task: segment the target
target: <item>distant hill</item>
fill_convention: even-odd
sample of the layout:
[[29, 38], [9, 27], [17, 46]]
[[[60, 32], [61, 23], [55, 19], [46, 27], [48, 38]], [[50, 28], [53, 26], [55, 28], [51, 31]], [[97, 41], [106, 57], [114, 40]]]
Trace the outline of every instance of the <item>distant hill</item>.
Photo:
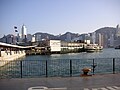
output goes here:
[[68, 35], [72, 36], [71, 37], [71, 39], [78, 37], [79, 35], [74, 33], [68, 32], [66, 32], [66, 33], [60, 36], [59, 39], [65, 41], [66, 40]]
[[[105, 28], [101, 28], [95, 31], [96, 33], [96, 43], [99, 43], [99, 38], [98, 40], [99, 37], [98, 36], [99, 32], [102, 36], [102, 43], [101, 43], [104, 48], [113, 47], [114, 45], [114, 41], [111, 40], [116, 40], [117, 40], [116, 33], [117, 29], [112, 27], [103, 27]], [[114, 39], [112, 39], [112, 38], [113, 38]]]
[[41, 39], [60, 39], [56, 36], [51, 34], [39, 32], [38, 32], [33, 35], [41, 35]]
[[71, 37], [71, 39], [78, 37], [78, 34], [73, 33], [69, 32], [67, 32], [64, 34], [57, 36], [51, 34], [39, 32], [38, 32], [33, 35], [41, 35], [41, 38], [44, 39], [53, 39], [57, 40], [55, 39], [59, 40], [57, 39], [65, 41], [68, 35], [68, 33]]
[[107, 38], [110, 38], [112, 34], [113, 36], [114, 34], [114, 40], [116, 38], [115, 34], [116, 36], [116, 28], [110, 27], [103, 27], [105, 28], [101, 28], [95, 31], [97, 35], [99, 33], [100, 33], [105, 36], [107, 36]]
[[[75, 38], [79, 37], [79, 35], [75, 33], [67, 32], [61, 35], [56, 35], [56, 36], [52, 34], [46, 33], [38, 32], [33, 35], [41, 35], [41, 38], [44, 39], [50, 39], [61, 40], [66, 41], [66, 39], [68, 39], [69, 36], [71, 40]], [[102, 28], [101, 28], [95, 31], [97, 35], [97, 33], [100, 33], [104, 35], [107, 35], [109, 38], [113, 33], [114, 37], [116, 33], [116, 28], [110, 27], [104, 27]]]
[[109, 34], [111, 33], [114, 34], [116, 33], [116, 28], [110, 27], [103, 27], [105, 28], [101, 28], [95, 31], [96, 33]]

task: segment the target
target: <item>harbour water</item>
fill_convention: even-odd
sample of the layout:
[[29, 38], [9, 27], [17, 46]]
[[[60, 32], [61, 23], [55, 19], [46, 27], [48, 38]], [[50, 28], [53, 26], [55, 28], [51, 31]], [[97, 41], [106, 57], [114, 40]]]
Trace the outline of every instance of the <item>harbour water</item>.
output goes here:
[[[18, 60], [14, 61], [13, 61], [9, 63], [3, 67], [0, 67], [0, 77], [3, 78], [11, 78], [18, 77], [16, 78], [25, 77], [41, 77], [58, 76], [79, 76], [83, 73], [82, 70], [83, 68], [87, 67], [92, 69], [92, 71], [88, 74], [94, 74], [92, 73], [98, 74], [115, 73], [120, 73], [120, 50], [118, 49], [108, 48], [110, 49], [102, 49], [104, 50], [100, 52], [86, 53], [85, 52], [79, 53], [75, 53], [61, 54], [43, 55], [36, 55], [26, 56]], [[93, 65], [97, 66], [94, 69], [94, 73], [93, 70]], [[113, 59], [115, 58], [115, 62], [112, 61], [114, 61]]]
[[78, 53], [73, 53], [63, 54], [59, 54], [45, 55], [35, 55], [27, 56], [21, 59], [24, 60], [48, 60], [63, 59], [88, 59], [103, 58], [120, 58], [120, 49], [108, 48], [106, 49], [101, 50], [103, 51], [98, 52], [88, 53], [84, 52]]

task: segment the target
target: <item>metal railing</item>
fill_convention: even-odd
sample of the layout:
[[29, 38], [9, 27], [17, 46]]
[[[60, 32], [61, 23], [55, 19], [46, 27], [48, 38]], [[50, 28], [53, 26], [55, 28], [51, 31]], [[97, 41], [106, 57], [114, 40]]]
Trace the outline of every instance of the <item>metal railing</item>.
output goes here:
[[0, 61], [0, 64], [4, 64], [3, 63], [6, 65], [0, 67], [0, 78], [20, 78], [37, 77], [53, 77], [57, 76], [60, 77], [75, 76], [79, 76], [83, 73], [82, 70], [83, 68], [87, 67], [92, 69], [92, 71], [88, 73], [91, 74], [104, 74], [111, 73], [115, 74], [116, 73], [120, 73], [120, 58], [101, 58], [97, 59], [75, 59], [67, 60], [69, 59], [62, 60], [58, 59], [54, 60], [34, 60], [18, 61], [10, 61], [12, 62], [6, 61]]

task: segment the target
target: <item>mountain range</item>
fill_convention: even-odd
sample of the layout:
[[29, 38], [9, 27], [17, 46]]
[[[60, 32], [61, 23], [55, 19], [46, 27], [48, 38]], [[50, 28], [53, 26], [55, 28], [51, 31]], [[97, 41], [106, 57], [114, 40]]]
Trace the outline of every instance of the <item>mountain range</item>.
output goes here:
[[[80, 36], [78, 33], [75, 33], [67, 32], [61, 35], [55, 35], [47, 33], [38, 32], [32, 35], [40, 35], [41, 37], [41, 39], [48, 39], [61, 40], [66, 41], [67, 39], [71, 39], [71, 40]], [[99, 29], [98, 29], [94, 32], [99, 33], [100, 33], [104, 35], [107, 35], [109, 37], [111, 37], [109, 36], [113, 34], [115, 37], [116, 32], [116, 28], [112, 27], [104, 27]], [[5, 36], [4, 37], [0, 39], [1, 42]]]
[[[66, 32], [65, 34], [59, 35], [55, 35], [47, 33], [38, 32], [33, 35], [41, 35], [41, 39], [55, 39], [56, 40], [57, 39], [65, 41], [68, 37], [69, 35], [71, 39], [73, 39], [78, 37], [81, 36], [77, 33]], [[98, 29], [94, 32], [99, 33], [100, 33], [104, 35], [106, 34], [108, 36], [113, 35], [111, 34], [115, 35], [116, 33], [116, 28], [112, 27], [105, 27]]]
[[59, 35], [54, 35], [47, 33], [38, 32], [33, 35], [40, 35], [41, 37], [41, 39], [50, 39], [61, 40], [65, 41], [63, 40], [67, 39], [68, 34], [71, 38], [72, 39], [78, 37], [79, 35], [75, 33], [67, 32], [65, 34]]

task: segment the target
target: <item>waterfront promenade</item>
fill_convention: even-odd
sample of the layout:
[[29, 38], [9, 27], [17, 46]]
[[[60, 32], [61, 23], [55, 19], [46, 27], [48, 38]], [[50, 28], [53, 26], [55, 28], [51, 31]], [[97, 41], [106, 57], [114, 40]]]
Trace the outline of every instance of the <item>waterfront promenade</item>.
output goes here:
[[[25, 78], [19, 79], [21, 78], [7, 79], [1, 79], [0, 82], [0, 90], [28, 90], [28, 88], [32, 87], [41, 86], [48, 87], [48, 90], [120, 90], [120, 74], [108, 74], [104, 75], [96, 75], [85, 77], [57, 77], [41, 78]], [[37, 90], [42, 90], [40, 89], [34, 89]]]

